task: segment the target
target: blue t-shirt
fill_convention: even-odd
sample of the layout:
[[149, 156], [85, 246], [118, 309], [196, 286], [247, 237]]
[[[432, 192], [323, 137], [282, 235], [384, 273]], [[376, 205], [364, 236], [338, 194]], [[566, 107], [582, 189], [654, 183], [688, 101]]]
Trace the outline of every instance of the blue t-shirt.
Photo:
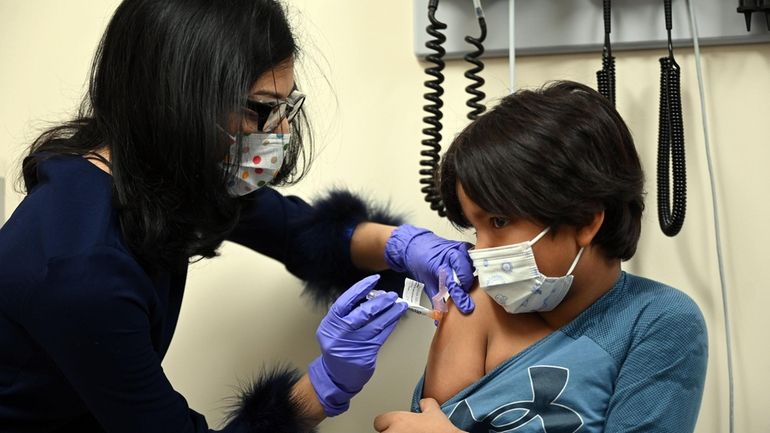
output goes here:
[[[659, 432], [686, 433], [694, 430], [703, 391], [707, 360], [707, 330], [699, 308], [686, 294], [657, 282], [623, 272], [612, 289], [567, 325], [505, 361], [473, 384], [460, 391], [440, 407], [458, 428], [471, 433], [513, 431], [518, 433]], [[423, 392], [423, 378], [416, 386], [411, 409], [419, 412], [419, 401]]]

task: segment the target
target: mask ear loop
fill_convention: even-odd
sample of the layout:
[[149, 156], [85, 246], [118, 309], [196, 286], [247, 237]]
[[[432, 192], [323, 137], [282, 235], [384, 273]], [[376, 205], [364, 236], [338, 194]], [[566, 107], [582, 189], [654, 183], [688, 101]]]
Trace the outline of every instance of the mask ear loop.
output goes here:
[[533, 245], [537, 242], [550, 231], [550, 227], [551, 226], [547, 227], [542, 231], [534, 238], [530, 241], [529, 242], [529, 246]]
[[217, 123], [217, 128], [223, 133], [227, 135], [232, 141], [231, 145], [234, 144], [235, 144], [237, 136], [231, 134], [221, 126], [218, 124]]
[[576, 266], [584, 251], [584, 247], [581, 247], [577, 255], [569, 269], [566, 275], [568, 276], [572, 274]]
[[[566, 276], [571, 275], [583, 253], [584, 249], [582, 246], [576, 257], [573, 261], [571, 265], [566, 274]], [[529, 246], [533, 245], [537, 242], [550, 231], [550, 227], [546, 227], [542, 232], [529, 242]]]

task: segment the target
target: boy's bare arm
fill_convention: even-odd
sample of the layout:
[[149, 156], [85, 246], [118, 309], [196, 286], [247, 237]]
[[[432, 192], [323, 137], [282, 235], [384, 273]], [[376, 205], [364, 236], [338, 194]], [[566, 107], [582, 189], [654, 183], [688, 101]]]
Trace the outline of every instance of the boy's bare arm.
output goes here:
[[464, 388], [480, 379], [485, 373], [485, 364], [489, 324], [488, 320], [493, 320], [493, 316], [489, 310], [490, 304], [483, 298], [489, 298], [482, 290], [475, 288], [471, 291], [471, 297], [476, 304], [475, 312], [464, 316], [450, 300], [448, 304], [448, 311], [439, 325], [431, 345], [425, 376], [423, 396], [434, 398], [441, 404]]
[[441, 404], [466, 387], [472, 384], [499, 365], [551, 333], [553, 329], [536, 313], [516, 314], [509, 314], [481, 289], [475, 286], [470, 293], [476, 307], [472, 314], [464, 315], [452, 304], [438, 328], [431, 346], [426, 370], [423, 397], [430, 397], [435, 399]]

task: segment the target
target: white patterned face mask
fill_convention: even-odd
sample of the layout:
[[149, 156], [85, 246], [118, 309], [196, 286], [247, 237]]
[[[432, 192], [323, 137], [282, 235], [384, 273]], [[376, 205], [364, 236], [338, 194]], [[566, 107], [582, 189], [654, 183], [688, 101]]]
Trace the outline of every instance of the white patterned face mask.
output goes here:
[[559, 277], [547, 277], [539, 271], [531, 246], [541, 239], [550, 229], [546, 228], [532, 240], [510, 245], [469, 251], [482, 289], [510, 314], [544, 311], [550, 311], [560, 303], [569, 291], [573, 278], [572, 273], [582, 254], [584, 248], [581, 248], [565, 276]]
[[233, 165], [227, 187], [230, 194], [235, 197], [246, 195], [267, 184], [275, 177], [282, 165], [286, 148], [289, 142], [291, 134], [271, 133], [253, 133], [241, 136], [241, 152], [240, 161], [235, 161], [238, 157], [238, 143], [234, 142], [230, 147], [228, 163]]

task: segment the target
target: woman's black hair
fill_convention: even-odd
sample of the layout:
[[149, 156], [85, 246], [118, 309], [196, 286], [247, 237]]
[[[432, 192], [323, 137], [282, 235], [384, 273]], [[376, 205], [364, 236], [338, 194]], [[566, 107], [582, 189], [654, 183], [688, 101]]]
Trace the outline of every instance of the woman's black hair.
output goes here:
[[[275, 0], [124, 0], [118, 7], [101, 40], [93, 61], [88, 92], [74, 120], [47, 130], [32, 144], [22, 170], [26, 190], [30, 191], [37, 182], [37, 166], [42, 160], [60, 155], [79, 155], [94, 158], [97, 151], [104, 148], [109, 150], [114, 200], [125, 241], [142, 264], [152, 269], [160, 269], [184, 262], [195, 256], [212, 257], [223, 240], [233, 229], [239, 217], [240, 201], [229, 196], [226, 186], [229, 168], [223, 169], [222, 164], [228, 152], [230, 140], [221, 128], [233, 115], [241, 117], [250, 88], [261, 75], [297, 58], [298, 48], [283, 7]], [[312, 143], [304, 143], [301, 125], [308, 126], [305, 117], [301, 114], [292, 124], [292, 137], [280, 172], [271, 184], [295, 183], [306, 173], [312, 158]]]
[[441, 163], [438, 184], [451, 223], [465, 229], [471, 225], [462, 212], [457, 191], [458, 181], [469, 198], [486, 211], [497, 215], [529, 219], [557, 229], [564, 225], [582, 227], [590, 223], [595, 213], [605, 211], [604, 220], [592, 243], [600, 247], [607, 257], [628, 260], [634, 255], [641, 230], [641, 216], [644, 208], [643, 193], [644, 176], [631, 134], [623, 120], [614, 108], [602, 95], [585, 85], [568, 81], [556, 81], [535, 90], [520, 90], [502, 99], [498, 105], [465, 128], [448, 149]]

